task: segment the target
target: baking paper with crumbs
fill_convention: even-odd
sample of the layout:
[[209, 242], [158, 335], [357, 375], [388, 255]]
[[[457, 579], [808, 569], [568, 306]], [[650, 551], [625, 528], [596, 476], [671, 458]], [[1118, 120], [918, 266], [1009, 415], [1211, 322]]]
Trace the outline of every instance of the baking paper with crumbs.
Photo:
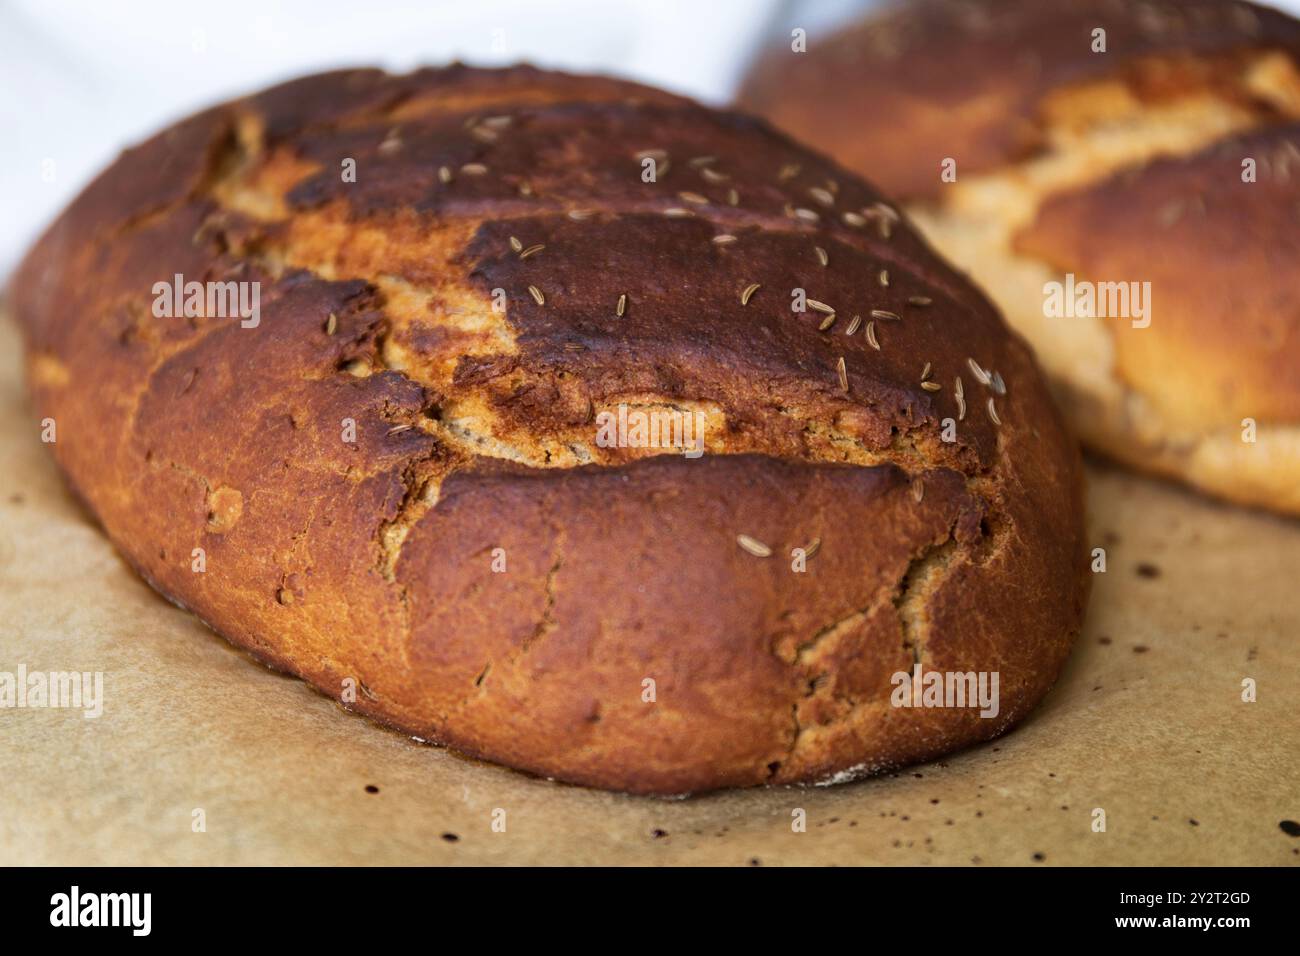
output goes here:
[[[1300, 619], [1294, 569], [1300, 565], [1300, 523], [1215, 504], [1160, 483], [1092, 467], [1091, 541], [1107, 550], [1107, 573], [1098, 576], [1084, 633], [1061, 681], [1034, 715], [1008, 736], [938, 763], [842, 787], [724, 792], [688, 800], [638, 798], [555, 784], [464, 760], [347, 714], [303, 683], [269, 672], [150, 590], [121, 560], [71, 496], [41, 444], [39, 424], [21, 392], [18, 335], [6, 320], [0, 327], [0, 502], [0, 671], [78, 670], [104, 673], [103, 714], [90, 720], [74, 709], [0, 709], [0, 865], [25, 864], [935, 864], [1300, 864], [1300, 818], [1299, 712], [1300, 666], [1294, 650]], [[1243, 678], [1257, 682], [1257, 703], [1241, 702]], [[1095, 808], [1106, 810], [1106, 833], [1092, 832]], [[807, 832], [792, 832], [796, 809], [806, 810]]]

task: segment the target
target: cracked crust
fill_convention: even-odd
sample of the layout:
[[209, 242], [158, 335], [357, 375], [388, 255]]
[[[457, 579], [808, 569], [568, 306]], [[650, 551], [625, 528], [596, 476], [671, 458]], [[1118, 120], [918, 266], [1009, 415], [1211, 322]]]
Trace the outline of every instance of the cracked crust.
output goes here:
[[[809, 143], [824, 143], [826, 151], [902, 200], [935, 199], [944, 190], [938, 174], [943, 159], [956, 157], [960, 176], [989, 173], [1051, 147], [1051, 121], [1062, 118], [1057, 96], [1079, 88], [1103, 87], [1109, 109], [1128, 101], [1131, 93], [1148, 102], [1179, 95], [1189, 86], [1204, 85], [1263, 49], [1300, 53], [1300, 23], [1273, 8], [1226, 0], [906, 0], [825, 37], [812, 37], [806, 55], [776, 48], [756, 62], [738, 94], [738, 103]], [[1092, 52], [1093, 30], [1105, 29], [1106, 52]], [[824, 131], [852, 130], [829, 139]]]
[[[1267, 8], [1225, 0], [1071, 0], [1052, 4], [1027, 0], [919, 0], [842, 30], [800, 57], [776, 51], [757, 64], [740, 102], [815, 143], [818, 129], [850, 127], [854, 132], [826, 143], [835, 157], [910, 202], [908, 211], [939, 250], [983, 285], [1015, 329], [1029, 338], [1085, 443], [1133, 466], [1175, 478], [1234, 501], [1300, 515], [1300, 311], [1292, 275], [1300, 213], [1300, 22]], [[1150, 324], [1044, 315], [1044, 284], [1064, 281], [1067, 273], [1082, 283], [1150, 282]], [[1242, 161], [1249, 157], [1258, 165], [1256, 182], [1242, 183]], [[1106, 29], [1107, 51], [1091, 52], [1092, 30]], [[956, 160], [956, 182], [941, 182], [940, 163]], [[852, 98], [833, 94], [846, 87], [868, 91]]]
[[[55, 452], [70, 481], [141, 575], [231, 640], [368, 715], [460, 751], [566, 781], [654, 794], [840, 778], [935, 756], [999, 733], [1023, 717], [1053, 683], [1080, 623], [1085, 597], [1080, 465], [1027, 350], [975, 289], [941, 263], [873, 189], [761, 124], [633, 84], [519, 68], [495, 71], [455, 67], [395, 77], [367, 69], [309, 77], [203, 113], [126, 152], [52, 226], [18, 271], [11, 291], [28, 342], [30, 383], [41, 413], [59, 421]], [[596, 415], [618, 407], [695, 410], [706, 422], [705, 456], [693, 460], [660, 448], [606, 448], [596, 444]], [[1000, 714], [890, 707], [891, 676], [919, 661], [926, 669], [1000, 672]], [[261, 323], [153, 317], [151, 288], [173, 276], [261, 282]], [[792, 312], [792, 288], [838, 312], [828, 329], [825, 311]], [[661, 149], [658, 183], [641, 181], [641, 155]], [[737, 543], [743, 534], [772, 550], [763, 558]], [[341, 179], [342, 159], [356, 159], [357, 182]], [[809, 552], [806, 572], [791, 569], [794, 548]]]

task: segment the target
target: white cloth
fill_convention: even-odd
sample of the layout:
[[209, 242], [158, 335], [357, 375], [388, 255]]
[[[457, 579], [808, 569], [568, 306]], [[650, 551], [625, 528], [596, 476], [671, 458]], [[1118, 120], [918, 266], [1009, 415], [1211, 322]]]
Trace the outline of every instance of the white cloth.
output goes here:
[[777, 4], [769, 0], [546, 0], [458, 0], [454, 2], [399, 3], [388, 0], [313, 0], [306, 2], [239, 0], [205, 3], [182, 0], [81, 0], [11, 0], [0, 8], [0, 106], [5, 144], [0, 176], [0, 277], [8, 273], [25, 249], [76, 193], [124, 148], [201, 107], [298, 75], [345, 66], [377, 65], [398, 71], [460, 59], [478, 65], [503, 65], [521, 61], [576, 71], [611, 73], [647, 82], [720, 104], [726, 102], [748, 54], [757, 46]]

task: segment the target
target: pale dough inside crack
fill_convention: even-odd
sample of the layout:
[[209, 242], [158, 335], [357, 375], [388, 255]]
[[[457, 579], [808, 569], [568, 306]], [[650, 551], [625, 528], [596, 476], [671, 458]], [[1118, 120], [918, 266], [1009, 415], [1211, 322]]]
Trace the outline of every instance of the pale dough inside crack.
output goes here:
[[[983, 288], [1015, 329], [1029, 340], [1080, 434], [1112, 455], [1173, 476], [1183, 475], [1204, 488], [1276, 507], [1300, 511], [1300, 487], [1280, 488], [1276, 474], [1300, 475], [1300, 423], [1260, 423], [1256, 445], [1244, 444], [1239, 428], [1190, 428], [1164, 419], [1139, 387], [1122, 379], [1116, 370], [1113, 338], [1101, 318], [1048, 318], [1043, 309], [1045, 283], [1063, 281], [1065, 275], [1042, 261], [1016, 252], [1012, 244], [1020, 231], [1033, 224], [1043, 203], [1057, 193], [1099, 182], [1126, 168], [1138, 167], [1158, 158], [1192, 155], [1229, 136], [1261, 127], [1260, 114], [1245, 101], [1199, 90], [1162, 103], [1141, 103], [1121, 82], [1113, 81], [1082, 86], [1056, 93], [1043, 104], [1048, 148], [1032, 159], [989, 173], [963, 176], [959, 167], [956, 182], [943, 185], [939, 200], [909, 203], [907, 213], [937, 249]], [[1240, 88], [1286, 115], [1300, 116], [1300, 77], [1286, 56], [1262, 53], [1239, 73]], [[1135, 262], [1133, 275], [1104, 277], [1114, 281], [1140, 280], [1141, 264]]]

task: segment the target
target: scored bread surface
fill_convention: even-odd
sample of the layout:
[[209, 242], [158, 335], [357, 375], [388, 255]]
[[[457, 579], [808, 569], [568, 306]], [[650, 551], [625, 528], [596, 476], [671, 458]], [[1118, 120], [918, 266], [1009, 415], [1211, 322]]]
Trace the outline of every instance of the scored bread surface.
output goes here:
[[[913, 0], [824, 38], [812, 38], [806, 57], [775, 50], [755, 66], [739, 102], [827, 152], [898, 198], [935, 247], [986, 289], [1012, 326], [1027, 337], [1062, 398], [1065, 411], [1086, 443], [1136, 467], [1179, 478], [1229, 499], [1300, 515], [1300, 287], [1293, 276], [1300, 249], [1300, 21], [1261, 6], [1226, 0]], [[1147, 317], [1086, 318], [1045, 313], [1045, 286], [1067, 276], [1088, 283], [1150, 282]]]
[[[634, 84], [525, 69], [479, 70], [457, 66], [398, 77], [367, 69], [311, 76], [196, 115], [126, 153], [75, 201], [32, 251], [11, 283], [38, 413], [57, 420], [56, 456], [74, 487], [141, 575], [234, 642], [369, 716], [463, 752], [566, 781], [646, 793], [838, 779], [937, 755], [1001, 732], [1024, 716], [1054, 682], [1079, 626], [1086, 594], [1080, 465], [1027, 348], [972, 286], [941, 263], [881, 196], [838, 167], [753, 121]], [[699, 412], [705, 423], [704, 454], [598, 445], [596, 417], [619, 408]], [[261, 320], [155, 316], [152, 287], [178, 273], [191, 280], [260, 282]], [[891, 707], [892, 674], [924, 670], [999, 672], [1000, 710]], [[816, 305], [797, 312], [795, 289]]]

